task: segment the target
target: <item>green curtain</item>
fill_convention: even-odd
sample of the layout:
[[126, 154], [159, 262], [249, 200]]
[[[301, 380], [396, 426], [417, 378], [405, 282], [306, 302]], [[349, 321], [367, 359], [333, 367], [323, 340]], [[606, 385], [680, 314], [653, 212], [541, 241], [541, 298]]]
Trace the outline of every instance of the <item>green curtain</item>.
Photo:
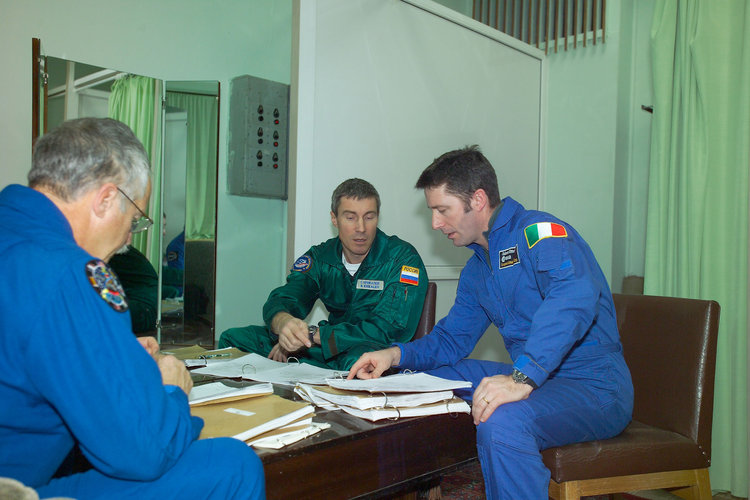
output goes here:
[[748, 173], [750, 167], [750, 4], [743, 0], [660, 0], [655, 3], [651, 38], [653, 62], [654, 104], [647, 218], [646, 258], [644, 282], [644, 293], [717, 300], [721, 308], [715, 387], [711, 479], [713, 489], [728, 490], [737, 496], [746, 497], [748, 492], [747, 306], [748, 290]]
[[109, 117], [127, 124], [142, 143], [150, 159], [152, 188], [148, 211], [149, 216], [155, 221], [155, 226], [147, 231], [133, 235], [133, 246], [145, 254], [155, 269], [161, 268], [161, 254], [159, 232], [161, 224], [161, 149], [161, 129], [162, 125], [161, 110], [162, 81], [151, 78], [134, 75], [129, 75], [115, 81], [112, 86], [109, 101]]
[[214, 239], [215, 235], [217, 138], [218, 116], [218, 97], [175, 92], [166, 92], [168, 106], [186, 110], [187, 114], [186, 194], [185, 239]]

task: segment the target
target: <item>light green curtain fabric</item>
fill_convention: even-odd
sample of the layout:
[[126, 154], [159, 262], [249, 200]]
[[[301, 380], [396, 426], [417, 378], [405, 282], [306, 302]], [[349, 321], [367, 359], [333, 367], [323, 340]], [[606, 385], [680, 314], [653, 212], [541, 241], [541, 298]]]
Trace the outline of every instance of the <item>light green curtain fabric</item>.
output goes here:
[[652, 34], [654, 105], [648, 204], [644, 293], [717, 300], [721, 307], [715, 388], [711, 478], [713, 490], [729, 490], [736, 496], [746, 497], [748, 492], [747, 307], [748, 291], [748, 172], [750, 165], [750, 4], [744, 0], [659, 0], [655, 4]]
[[216, 179], [218, 108], [218, 100], [216, 96], [208, 96], [176, 92], [167, 92], [167, 102], [169, 106], [187, 110], [187, 141], [185, 239], [215, 239], [216, 192]]
[[115, 81], [112, 86], [109, 101], [109, 116], [128, 125], [144, 146], [150, 159], [152, 188], [148, 211], [149, 216], [155, 221], [155, 226], [148, 231], [133, 235], [133, 245], [146, 255], [156, 270], [161, 268], [161, 253], [158, 233], [161, 219], [161, 157], [161, 129], [162, 125], [161, 106], [162, 82], [151, 78], [134, 75], [129, 75]]

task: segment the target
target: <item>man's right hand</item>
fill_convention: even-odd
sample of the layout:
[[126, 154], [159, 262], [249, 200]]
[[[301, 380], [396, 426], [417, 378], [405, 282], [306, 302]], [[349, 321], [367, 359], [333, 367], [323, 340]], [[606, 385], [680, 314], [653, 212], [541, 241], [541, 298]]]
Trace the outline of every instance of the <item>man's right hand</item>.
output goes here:
[[171, 355], [158, 355], [157, 363], [162, 376], [163, 385], [175, 385], [179, 387], [184, 391], [187, 396], [193, 387], [193, 382], [184, 362]]
[[290, 353], [286, 351], [277, 343], [273, 347], [268, 356], [269, 359], [276, 361], [283, 362], [287, 362]]
[[311, 346], [309, 336], [307, 323], [285, 312], [279, 312], [273, 318], [271, 322], [271, 329], [275, 334], [279, 336], [279, 345], [286, 351], [290, 353], [298, 351], [303, 347], [310, 348]]
[[388, 369], [399, 363], [401, 355], [401, 351], [399, 347], [394, 346], [383, 350], [365, 353], [351, 366], [347, 379], [353, 379], [355, 376], [361, 379], [368, 379], [377, 378]]

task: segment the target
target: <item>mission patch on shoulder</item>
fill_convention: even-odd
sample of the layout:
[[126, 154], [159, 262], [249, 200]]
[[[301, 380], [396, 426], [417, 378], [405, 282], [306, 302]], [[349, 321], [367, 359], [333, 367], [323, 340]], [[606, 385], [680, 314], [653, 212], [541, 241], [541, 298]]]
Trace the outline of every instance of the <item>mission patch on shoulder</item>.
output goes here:
[[400, 282], [413, 285], [419, 285], [419, 269], [414, 267], [406, 266], [402, 266], [400, 277]]
[[119, 312], [124, 312], [128, 310], [128, 306], [123, 288], [116, 277], [105, 263], [100, 260], [91, 260], [86, 265], [86, 274], [88, 279], [92, 286], [101, 298], [115, 310]]
[[523, 230], [527, 241], [528, 247], [532, 248], [535, 244], [543, 239], [550, 237], [567, 237], [567, 232], [564, 226], [558, 223], [542, 222], [528, 226]]
[[306, 272], [310, 269], [312, 264], [312, 258], [308, 255], [303, 255], [297, 259], [294, 263], [292, 267], [292, 271], [302, 272]]

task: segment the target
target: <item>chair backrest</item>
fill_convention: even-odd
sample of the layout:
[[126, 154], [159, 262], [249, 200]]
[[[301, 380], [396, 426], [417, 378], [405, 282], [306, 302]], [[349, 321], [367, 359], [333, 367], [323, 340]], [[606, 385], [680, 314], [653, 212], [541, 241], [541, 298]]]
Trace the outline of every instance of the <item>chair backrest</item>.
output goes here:
[[417, 340], [430, 332], [435, 325], [436, 307], [436, 292], [437, 286], [435, 282], [428, 282], [428, 284], [421, 316], [420, 320], [417, 326], [416, 331], [412, 340]]
[[714, 301], [668, 297], [613, 294], [617, 319], [625, 357], [634, 383], [634, 420], [656, 427], [676, 432], [694, 440], [710, 460], [716, 349], [720, 308], [718, 303]]

